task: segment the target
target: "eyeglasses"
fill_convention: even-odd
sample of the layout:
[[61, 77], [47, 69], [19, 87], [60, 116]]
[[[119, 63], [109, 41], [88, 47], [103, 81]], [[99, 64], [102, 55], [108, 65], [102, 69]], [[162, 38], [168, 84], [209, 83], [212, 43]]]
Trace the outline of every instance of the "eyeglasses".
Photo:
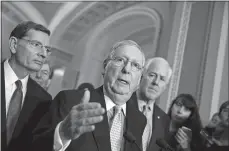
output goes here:
[[39, 50], [43, 50], [42, 49], [46, 51], [49, 56], [52, 52], [51, 51], [51, 47], [49, 46], [45, 46], [41, 43], [38, 41], [34, 40], [30, 40], [22, 38], [20, 39], [23, 40], [27, 41], [29, 45], [35, 49]]
[[114, 65], [119, 66], [119, 67], [122, 66], [122, 67], [128, 63], [129, 61], [131, 64], [131, 70], [134, 71], [138, 71], [142, 69], [141, 65], [139, 63], [132, 61], [129, 60], [125, 58], [117, 56], [115, 56], [110, 59], [113, 61]]

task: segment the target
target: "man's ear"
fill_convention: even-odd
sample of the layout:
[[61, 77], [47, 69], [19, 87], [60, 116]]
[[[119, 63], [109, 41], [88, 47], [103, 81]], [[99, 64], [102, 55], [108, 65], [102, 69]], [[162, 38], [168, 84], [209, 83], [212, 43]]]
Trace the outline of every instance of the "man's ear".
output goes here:
[[18, 42], [17, 38], [12, 36], [11, 38], [10, 36], [9, 43], [9, 47], [12, 54], [15, 54], [17, 49], [17, 40]]

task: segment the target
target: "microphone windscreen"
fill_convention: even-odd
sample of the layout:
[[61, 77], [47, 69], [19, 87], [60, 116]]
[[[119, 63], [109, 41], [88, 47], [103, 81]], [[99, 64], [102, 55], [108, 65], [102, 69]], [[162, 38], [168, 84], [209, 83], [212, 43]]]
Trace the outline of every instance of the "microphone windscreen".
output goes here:
[[129, 141], [131, 142], [135, 142], [136, 140], [136, 139], [133, 135], [132, 133], [127, 131], [127, 132], [124, 133], [124, 137]]
[[163, 139], [157, 139], [156, 142], [157, 145], [162, 148], [168, 148], [169, 146], [167, 142]]

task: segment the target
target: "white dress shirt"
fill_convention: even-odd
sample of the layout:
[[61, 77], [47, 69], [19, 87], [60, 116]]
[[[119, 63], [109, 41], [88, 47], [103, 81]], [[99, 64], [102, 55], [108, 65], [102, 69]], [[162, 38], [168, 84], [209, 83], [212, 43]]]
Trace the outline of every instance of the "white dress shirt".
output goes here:
[[[57, 125], [57, 126], [54, 133], [54, 142], [53, 147], [54, 151], [65, 151], [66, 148], [70, 145], [71, 141], [71, 140], [66, 141], [63, 145], [63, 143], [60, 137], [59, 130], [60, 125], [62, 121]], [[110, 126], [111, 121], [110, 123], [110, 116], [108, 111], [112, 109], [116, 104], [114, 104], [114, 103], [108, 96], [104, 95], [104, 96], [106, 107], [108, 119], [108, 123]], [[120, 107], [122, 107], [122, 110], [125, 117], [126, 115], [126, 104], [124, 104]]]
[[4, 71], [5, 87], [5, 97], [6, 113], [6, 117], [8, 112], [10, 102], [11, 100], [11, 98], [16, 88], [16, 84], [14, 83], [18, 80], [21, 80], [22, 84], [22, 89], [23, 95], [22, 104], [21, 108], [22, 107], [24, 102], [25, 96], [27, 89], [27, 85], [29, 76], [24, 77], [26, 78], [20, 79], [19, 79], [9, 64], [8, 60], [7, 59], [4, 63]]

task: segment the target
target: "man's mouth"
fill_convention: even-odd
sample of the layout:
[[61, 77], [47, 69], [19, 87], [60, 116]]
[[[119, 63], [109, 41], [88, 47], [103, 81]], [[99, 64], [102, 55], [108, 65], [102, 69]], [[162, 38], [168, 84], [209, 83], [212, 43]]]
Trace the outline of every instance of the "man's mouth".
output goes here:
[[41, 61], [37, 60], [33, 61], [37, 64], [42, 65], [44, 63]]
[[126, 85], [129, 85], [129, 82], [126, 80], [122, 79], [118, 79], [119, 82]]

